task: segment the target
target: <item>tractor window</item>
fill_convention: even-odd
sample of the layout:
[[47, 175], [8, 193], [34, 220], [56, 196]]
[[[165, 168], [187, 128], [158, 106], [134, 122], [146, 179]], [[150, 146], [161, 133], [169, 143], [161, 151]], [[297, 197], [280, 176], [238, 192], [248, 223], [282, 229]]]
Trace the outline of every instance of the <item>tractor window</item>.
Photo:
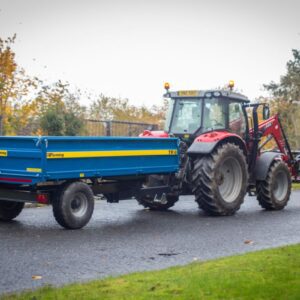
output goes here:
[[205, 101], [204, 110], [204, 114], [203, 127], [204, 131], [208, 131], [218, 129], [222, 129], [226, 128], [226, 121], [227, 109], [226, 104], [228, 105], [226, 101], [225, 101], [221, 98], [206, 98]]
[[168, 101], [168, 109], [166, 115], [164, 130], [167, 132], [169, 132], [170, 128], [170, 124], [172, 116], [172, 115], [174, 108], [174, 103], [175, 103], [174, 99], [168, 98], [166, 99], [164, 99]]
[[194, 133], [201, 125], [202, 104], [202, 100], [198, 99], [184, 99], [180, 100], [177, 100], [175, 106], [172, 123], [171, 126], [170, 131], [174, 133], [184, 134], [185, 133]]
[[246, 130], [246, 128], [245, 117], [243, 113], [241, 104], [236, 102], [233, 102], [229, 104], [229, 130], [243, 137]]

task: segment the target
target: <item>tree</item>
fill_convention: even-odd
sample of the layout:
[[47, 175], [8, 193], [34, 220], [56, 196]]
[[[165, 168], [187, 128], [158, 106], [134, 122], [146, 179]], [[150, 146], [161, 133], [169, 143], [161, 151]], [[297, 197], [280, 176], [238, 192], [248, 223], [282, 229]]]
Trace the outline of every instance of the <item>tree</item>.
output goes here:
[[104, 120], [127, 121], [158, 124], [161, 123], [165, 116], [167, 105], [165, 101], [162, 106], [154, 105], [149, 108], [145, 106], [138, 107], [130, 104], [128, 99], [124, 99], [109, 97], [103, 96], [105, 95], [100, 95], [97, 99], [93, 101], [89, 110], [91, 119]]
[[44, 132], [48, 135], [55, 136], [60, 136], [64, 135], [65, 131], [65, 122], [64, 115], [61, 111], [56, 108], [49, 108], [43, 115], [40, 120], [40, 124], [43, 131]]
[[0, 134], [8, 133], [13, 134], [14, 132], [14, 127], [12, 121], [14, 120], [13, 116], [14, 112], [13, 108], [21, 103], [29, 102], [24, 97], [28, 96], [32, 90], [36, 88], [37, 78], [30, 78], [26, 75], [24, 70], [18, 66], [15, 60], [15, 54], [11, 47], [14, 43], [16, 38], [16, 34], [12, 37], [10, 37], [5, 40], [0, 38], [0, 112], [1, 116], [0, 125]]
[[287, 69], [287, 73], [281, 77], [279, 83], [272, 82], [264, 85], [265, 89], [271, 92], [272, 96], [277, 98], [284, 99], [284, 101], [293, 102], [300, 102], [300, 50], [294, 49], [292, 51], [293, 55], [293, 59], [289, 60], [286, 65]]
[[85, 107], [79, 104], [80, 90], [76, 90], [75, 92], [70, 92], [68, 83], [63, 83], [58, 81], [52, 85], [44, 86], [38, 94], [37, 98], [33, 101], [35, 108], [35, 115], [40, 116], [40, 123], [43, 133], [50, 135], [79, 135], [84, 133], [84, 127]]
[[265, 84], [264, 88], [270, 92], [271, 96], [269, 100], [271, 108], [275, 112], [279, 112], [280, 114], [283, 125], [289, 139], [291, 146], [294, 148], [300, 149], [300, 50], [292, 49], [293, 59], [289, 60], [286, 65], [287, 71], [285, 75], [281, 76], [279, 83], [271, 82], [269, 84]]
[[100, 94], [98, 98], [92, 102], [89, 110], [90, 112], [90, 116], [92, 119], [103, 120], [115, 120], [122, 121], [135, 120], [137, 117], [137, 108], [134, 106], [129, 104], [129, 99], [124, 99], [111, 97], [107, 97], [102, 94]]
[[[74, 91], [68, 84], [59, 80], [52, 84], [47, 84], [35, 77], [33, 78], [27, 76], [24, 70], [18, 66], [15, 60], [15, 54], [11, 47], [16, 39], [16, 35], [5, 40], [0, 38], [0, 134], [19, 135], [39, 135], [43, 134], [54, 135], [78, 135], [86, 133], [85, 122], [84, 120], [87, 116], [86, 108], [80, 104], [81, 93], [78, 89]], [[153, 106], [150, 108], [144, 106], [138, 107], [130, 104], [128, 99], [113, 98], [100, 95], [91, 105], [89, 111], [89, 116], [94, 119], [105, 120], [133, 121], [142, 123], [161, 124], [166, 110], [165, 105], [161, 106]]]
[[77, 90], [76, 93], [68, 93], [66, 98], [64, 102], [65, 106], [64, 114], [65, 124], [65, 135], [72, 136], [84, 134], [86, 130], [85, 128], [85, 124], [84, 120], [86, 117], [86, 107], [82, 106], [79, 101], [81, 94], [80, 90]]

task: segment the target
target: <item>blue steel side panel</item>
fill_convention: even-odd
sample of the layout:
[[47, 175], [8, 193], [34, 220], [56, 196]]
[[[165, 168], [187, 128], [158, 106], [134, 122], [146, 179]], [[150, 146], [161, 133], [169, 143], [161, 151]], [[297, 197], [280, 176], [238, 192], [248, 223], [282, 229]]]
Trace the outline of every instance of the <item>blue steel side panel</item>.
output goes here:
[[[15, 184], [34, 184], [45, 181], [86, 177], [105, 177], [175, 172], [179, 169], [178, 140], [173, 138], [138, 138], [116, 137], [0, 137], [0, 181]], [[111, 151], [134, 150], [177, 150], [177, 155], [130, 156], [112, 157], [72, 158], [47, 159], [47, 152], [68, 152]], [[7, 156], [2, 151], [7, 151]]]
[[[178, 155], [174, 155], [134, 156], [108, 157], [76, 158], [52, 159], [47, 159], [46, 166], [48, 180], [59, 179], [85, 177], [105, 177], [131, 175], [177, 172], [179, 164], [179, 159]], [[50, 138], [45, 139], [47, 146], [47, 152], [90, 151], [111, 151], [134, 150], [178, 150], [178, 139], [152, 138], [103, 137], [99, 138], [80, 137], [70, 138]]]

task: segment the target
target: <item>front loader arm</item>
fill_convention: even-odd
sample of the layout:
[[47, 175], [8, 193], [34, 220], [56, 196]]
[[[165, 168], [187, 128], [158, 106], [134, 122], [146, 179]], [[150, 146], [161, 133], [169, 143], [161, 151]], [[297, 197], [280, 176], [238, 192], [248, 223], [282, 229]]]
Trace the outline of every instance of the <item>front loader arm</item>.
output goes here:
[[289, 153], [287, 151], [288, 146], [287, 140], [285, 140], [283, 133], [283, 129], [279, 120], [279, 118], [278, 114], [277, 114], [260, 123], [258, 127], [262, 137], [269, 137], [269, 138], [273, 137], [276, 143], [279, 150], [282, 154], [284, 156], [287, 158], [283, 160], [287, 160], [291, 157], [289, 157]]
[[[273, 138], [275, 141], [283, 160], [287, 163], [290, 169], [293, 176], [297, 176], [298, 170], [297, 163], [294, 159], [286, 136], [283, 128], [278, 114], [275, 115], [264, 121], [258, 125], [258, 131], [261, 137], [266, 137], [266, 141], [261, 144], [259, 148], [261, 149], [267, 142]], [[254, 130], [250, 128], [250, 135], [254, 135]]]

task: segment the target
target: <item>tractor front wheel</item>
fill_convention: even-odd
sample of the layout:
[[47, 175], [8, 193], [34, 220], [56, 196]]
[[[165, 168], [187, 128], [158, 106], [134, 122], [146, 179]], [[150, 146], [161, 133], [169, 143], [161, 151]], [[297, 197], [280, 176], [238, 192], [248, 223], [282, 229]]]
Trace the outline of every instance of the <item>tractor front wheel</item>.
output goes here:
[[247, 165], [245, 157], [242, 150], [237, 145], [230, 143], [226, 143], [217, 148], [213, 153], [197, 158], [194, 162], [194, 166], [192, 174], [193, 187], [193, 191], [195, 195], [195, 199], [201, 209], [210, 215], [221, 216], [232, 215], [239, 209], [244, 200], [245, 195], [247, 191], [248, 177]]
[[256, 186], [257, 188], [257, 198], [259, 203], [261, 207], [267, 210], [280, 210], [284, 208], [287, 204], [289, 200], [291, 191], [291, 177], [290, 172], [286, 164], [282, 161], [274, 161], [271, 165], [268, 171], [266, 179], [262, 181], [258, 181]]

